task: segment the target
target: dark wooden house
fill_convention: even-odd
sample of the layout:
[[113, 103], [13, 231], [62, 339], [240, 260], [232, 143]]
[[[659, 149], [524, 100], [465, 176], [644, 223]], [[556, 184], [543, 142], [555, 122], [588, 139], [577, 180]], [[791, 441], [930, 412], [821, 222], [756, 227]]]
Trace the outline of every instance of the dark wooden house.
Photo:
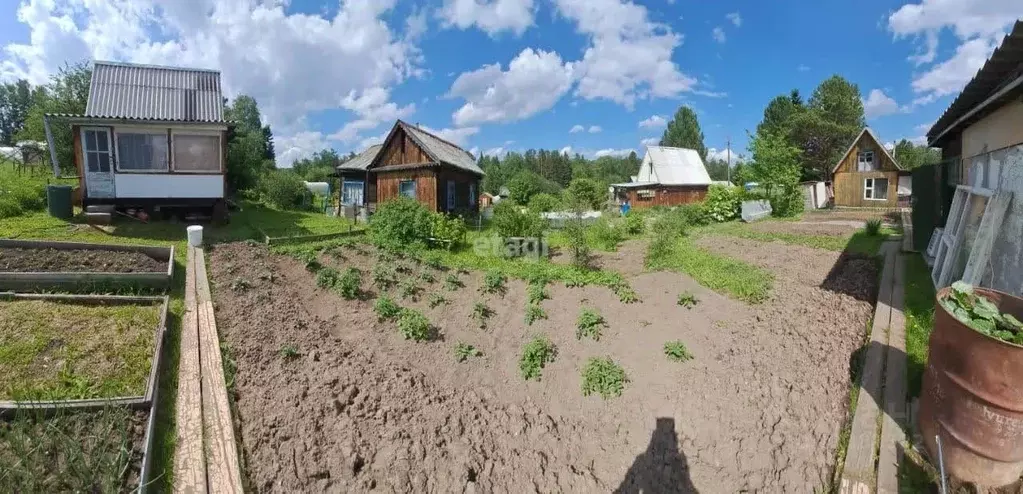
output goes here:
[[373, 209], [375, 205], [402, 196], [414, 198], [432, 210], [455, 213], [478, 212], [479, 185], [483, 174], [472, 154], [456, 145], [418, 127], [398, 120], [381, 145], [373, 146], [351, 160], [338, 166], [337, 173], [341, 179], [340, 200], [343, 205], [367, 206]]

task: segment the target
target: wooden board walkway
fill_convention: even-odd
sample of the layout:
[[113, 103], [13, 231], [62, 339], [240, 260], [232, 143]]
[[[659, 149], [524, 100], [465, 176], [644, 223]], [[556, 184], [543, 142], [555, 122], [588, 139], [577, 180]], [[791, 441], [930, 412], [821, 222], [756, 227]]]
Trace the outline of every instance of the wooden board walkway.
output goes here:
[[904, 256], [900, 253], [901, 241], [884, 243], [882, 249], [885, 259], [870, 337], [860, 374], [859, 391], [840, 487], [842, 494], [867, 494], [875, 492], [897, 492], [899, 444], [904, 438], [902, 427], [906, 420], [906, 385], [905, 324], [902, 308], [904, 297]]
[[243, 493], [239, 458], [234, 433], [211, 294], [206, 272], [204, 251], [200, 248], [188, 247], [186, 272], [185, 315], [182, 326], [176, 430], [177, 444], [174, 466], [174, 491], [182, 493]]

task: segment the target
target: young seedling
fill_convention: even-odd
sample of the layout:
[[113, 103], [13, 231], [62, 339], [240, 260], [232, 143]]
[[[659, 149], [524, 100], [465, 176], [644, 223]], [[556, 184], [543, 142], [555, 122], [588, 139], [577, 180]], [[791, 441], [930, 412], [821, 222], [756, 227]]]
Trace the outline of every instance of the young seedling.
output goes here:
[[431, 273], [427, 271], [422, 271], [419, 275], [419, 279], [426, 283], [434, 283], [436, 280], [435, 276]]
[[380, 320], [390, 319], [391, 320], [395, 319], [400, 315], [402, 308], [393, 301], [393, 300], [386, 296], [381, 296], [374, 304], [374, 310]]
[[589, 359], [582, 373], [582, 391], [584, 396], [588, 396], [594, 393], [599, 393], [605, 400], [612, 397], [617, 397], [621, 395], [625, 386], [629, 381], [623, 368], [608, 357], [600, 358], [594, 357]]
[[406, 340], [425, 341], [429, 339], [431, 335], [431, 326], [429, 320], [421, 312], [411, 309], [403, 309], [398, 318], [398, 330]]
[[543, 308], [538, 304], [529, 303], [527, 306], [525, 316], [525, 323], [528, 325], [532, 325], [536, 320], [541, 319], [547, 319], [547, 315]]
[[449, 291], [455, 291], [460, 288], [464, 287], [464, 284], [456, 274], [452, 273], [447, 276], [444, 283], [444, 288]]
[[497, 271], [488, 271], [485, 276], [480, 290], [485, 293], [496, 294], [504, 294], [506, 290], [505, 284], [507, 279], [505, 275]]
[[692, 309], [694, 307], [699, 304], [699, 299], [689, 291], [678, 294], [677, 304], [688, 309]]
[[300, 356], [299, 349], [298, 351], [297, 347], [291, 344], [285, 344], [280, 348], [279, 353], [282, 359], [287, 360], [295, 359]]
[[431, 308], [435, 308], [441, 305], [447, 304], [448, 300], [442, 295], [437, 293], [431, 293], [429, 297], [429, 305]]
[[666, 357], [670, 360], [677, 362], [685, 362], [693, 359], [693, 355], [688, 350], [685, 344], [682, 341], [676, 340], [672, 341], [666, 342], [664, 346], [664, 352]]
[[600, 314], [591, 309], [583, 308], [580, 313], [577, 320], [577, 331], [576, 333], [577, 339], [582, 339], [584, 336], [592, 339], [595, 341], [599, 341], [602, 332], [602, 328], [606, 326], [606, 322]]
[[472, 314], [472, 318], [477, 324], [480, 329], [485, 329], [489, 318], [490, 318], [493, 312], [484, 302], [480, 301], [474, 304]]
[[555, 360], [557, 350], [554, 344], [543, 335], [536, 335], [532, 340], [523, 347], [523, 351], [519, 363], [520, 371], [524, 379], [539, 381], [544, 367]]
[[408, 278], [399, 285], [399, 293], [402, 298], [407, 299], [417, 300], [421, 289], [413, 278]]
[[460, 342], [455, 345], [454, 351], [456, 362], [464, 362], [470, 357], [478, 357], [482, 356], [482, 352], [471, 345]]

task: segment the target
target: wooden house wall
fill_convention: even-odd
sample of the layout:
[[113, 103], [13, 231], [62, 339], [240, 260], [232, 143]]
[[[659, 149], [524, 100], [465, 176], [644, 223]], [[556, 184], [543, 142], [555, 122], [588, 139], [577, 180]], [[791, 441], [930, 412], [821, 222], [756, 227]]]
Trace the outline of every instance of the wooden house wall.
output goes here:
[[[833, 176], [834, 200], [836, 206], [855, 207], [896, 207], [898, 203], [897, 191], [898, 177], [898, 168], [881, 147], [869, 134], [863, 133], [840, 163]], [[864, 199], [864, 181], [868, 178], [888, 178], [888, 195], [886, 200], [880, 200]], [[879, 166], [877, 171], [865, 172], [857, 172], [858, 160], [858, 152], [873, 151], [875, 161]]]
[[[441, 210], [447, 211], [447, 189], [449, 181], [455, 181], [455, 206], [453, 212], [457, 213], [468, 212], [474, 213], [478, 211], [478, 196], [480, 193], [479, 185], [480, 179], [477, 175], [463, 171], [459, 169], [446, 167], [439, 170], [438, 174], [437, 189], [438, 198], [437, 203]], [[475, 204], [470, 203], [470, 196], [469, 192], [470, 184], [476, 184], [476, 188], [477, 200]]]
[[404, 180], [416, 180], [416, 199], [433, 211], [438, 211], [438, 203], [437, 180], [435, 168], [423, 168], [412, 170], [402, 170], [376, 173], [376, 201], [380, 203], [400, 197], [399, 188], [400, 182]]
[[427, 155], [402, 129], [397, 129], [397, 134], [388, 146], [380, 151], [382, 155], [380, 162], [376, 166], [424, 163], [431, 162], [431, 160]]
[[[695, 203], [703, 201], [707, 195], [708, 186], [704, 185], [671, 186], [659, 185], [648, 189], [626, 189], [625, 194], [632, 208], [646, 208], [656, 206], [674, 206]], [[642, 197], [640, 191], [654, 191], [653, 197]]]

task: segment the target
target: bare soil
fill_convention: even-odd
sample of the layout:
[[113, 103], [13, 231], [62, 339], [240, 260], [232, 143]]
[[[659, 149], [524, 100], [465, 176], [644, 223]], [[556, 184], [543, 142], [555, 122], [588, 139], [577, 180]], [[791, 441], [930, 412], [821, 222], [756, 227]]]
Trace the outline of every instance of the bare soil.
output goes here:
[[0, 248], [0, 271], [15, 272], [115, 272], [119, 273], [150, 272], [165, 272], [167, 268], [166, 261], [160, 261], [138, 252], [109, 251], [105, 250], [68, 250], [54, 249]]
[[[525, 325], [526, 286], [511, 280], [504, 296], [479, 294], [480, 273], [461, 274], [465, 287], [452, 293], [427, 282], [420, 301], [397, 301], [423, 311], [440, 332], [436, 340], [419, 344], [401, 339], [392, 322], [379, 322], [372, 310], [371, 257], [351, 251], [338, 261], [324, 255], [323, 262], [363, 269], [367, 300], [348, 301], [316, 287], [312, 274], [295, 260], [270, 254], [261, 246], [238, 243], [218, 246], [209, 258], [220, 329], [237, 367], [234, 389], [249, 488], [262, 492], [324, 491], [447, 492], [664, 492], [810, 491], [829, 484], [840, 427], [847, 414], [848, 358], [861, 343], [871, 303], [818, 287], [834, 267], [836, 253], [806, 249], [793, 258], [779, 248], [766, 248], [787, 261], [763, 263], [780, 278], [775, 294], [765, 305], [749, 306], [714, 293], [679, 274], [636, 270], [629, 280], [643, 302], [624, 306], [608, 288], [548, 286], [551, 298], [541, 303], [549, 318]], [[588, 357], [609, 356], [624, 367], [630, 381], [621, 398], [582, 397], [580, 372]], [[558, 357], [544, 369], [541, 382], [523, 381], [517, 365], [521, 349], [534, 333], [544, 333], [558, 346]], [[853, 293], [877, 287], [873, 263], [840, 269], [835, 279]], [[581, 307], [596, 308], [608, 322], [599, 341], [575, 339], [575, 324]], [[664, 358], [663, 343], [678, 339], [685, 343], [696, 359], [679, 365]], [[625, 246], [608, 265], [641, 267], [643, 249]], [[483, 331], [468, 317], [477, 300], [484, 300], [495, 313]], [[458, 365], [451, 352], [456, 341], [472, 344], [485, 355]], [[691, 310], [676, 305], [677, 295], [685, 290], [694, 293], [701, 302]], [[431, 309], [426, 303], [429, 293], [441, 293], [450, 303]], [[287, 360], [280, 348], [293, 344], [301, 355]]]
[[886, 223], [897, 224], [901, 222], [901, 213], [893, 209], [836, 209], [834, 210], [818, 210], [805, 212], [801, 217], [801, 221], [864, 221], [876, 218], [882, 218]]
[[776, 221], [766, 221], [749, 224], [749, 228], [756, 231], [811, 235], [842, 236], [847, 236], [853, 233], [863, 225], [841, 224], [832, 224], [821, 222], [798, 222]]

